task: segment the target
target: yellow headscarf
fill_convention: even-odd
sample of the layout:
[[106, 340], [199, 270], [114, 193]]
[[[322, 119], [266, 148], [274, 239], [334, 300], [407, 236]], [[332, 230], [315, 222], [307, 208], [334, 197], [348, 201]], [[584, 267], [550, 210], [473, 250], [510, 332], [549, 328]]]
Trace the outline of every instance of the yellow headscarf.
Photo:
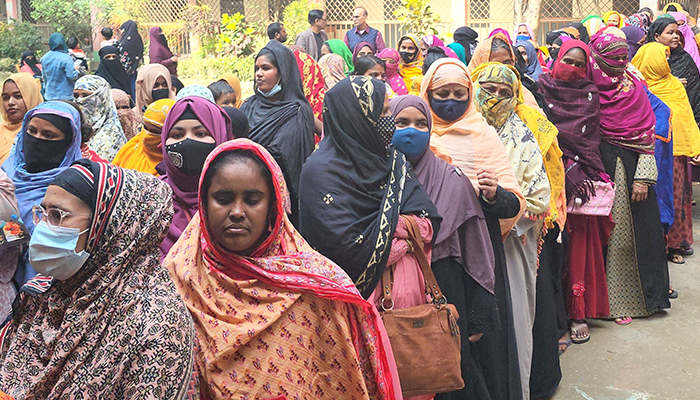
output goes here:
[[604, 13], [602, 18], [605, 24], [607, 25], [608, 20], [611, 15], [615, 14], [618, 16], [619, 20], [617, 27], [621, 29], [624, 25], [624, 17], [619, 12], [611, 10], [611, 11]]
[[667, 59], [669, 48], [657, 42], [645, 44], [641, 47], [631, 62], [643, 75], [651, 92], [667, 105], [671, 110], [672, 114], [671, 121], [673, 132], [673, 156], [684, 156], [693, 157], [700, 154], [700, 130], [694, 119], [692, 109], [685, 89], [680, 80], [672, 75]]
[[423, 59], [419, 44], [418, 38], [415, 35], [409, 34], [403, 36], [398, 43], [399, 47], [403, 40], [408, 39], [412, 41], [417, 50], [416, 60], [406, 65], [401, 58], [399, 68], [399, 72], [407, 88], [411, 88], [415, 77], [422, 76]]
[[683, 12], [685, 11], [683, 7], [678, 3], [674, 2], [666, 4], [661, 12], [663, 13], [667, 13], [669, 12], [668, 9], [670, 6], [675, 6], [677, 12]]
[[219, 80], [223, 80], [227, 82], [234, 90], [236, 96], [235, 103], [235, 108], [240, 108], [243, 102], [242, 99], [242, 92], [240, 79], [235, 75], [231, 73], [225, 73], [221, 75]]
[[[4, 90], [5, 83], [12, 80], [16, 84], [23, 98], [27, 112], [44, 101], [41, 95], [41, 86], [37, 80], [29, 73], [17, 73], [9, 76], [4, 82], [0, 90]], [[2, 117], [2, 122], [0, 125], [0, 165], [5, 162], [9, 155], [15, 138], [17, 134], [20, 130], [22, 125], [22, 121], [15, 123], [10, 123], [4, 107], [0, 106], [0, 114]]]
[[[157, 176], [158, 174], [155, 168], [163, 159], [162, 149], [158, 147], [161, 143], [161, 136], [150, 132], [143, 127], [140, 133], [127, 142], [120, 150], [113, 161], [113, 164], [122, 168], [131, 169]], [[175, 101], [171, 99], [162, 99], [150, 104], [144, 113], [143, 117], [144, 123], [148, 123], [160, 128], [162, 128], [166, 118]]]
[[[550, 185], [551, 191], [548, 217], [545, 220], [548, 228], [552, 228], [555, 222], [563, 229], [566, 217], [564, 188], [565, 174], [562, 158], [563, 153], [559, 147], [557, 141], [558, 129], [537, 110], [525, 104], [524, 91], [520, 79], [516, 79], [514, 82], [510, 83], [517, 101], [515, 108], [515, 113], [533, 133], [540, 149]], [[493, 69], [494, 67], [507, 68], [513, 72], [515, 76], [519, 78], [519, 73], [514, 67], [496, 62], [488, 62], [478, 66], [472, 73], [471, 78], [475, 83], [485, 69]]]

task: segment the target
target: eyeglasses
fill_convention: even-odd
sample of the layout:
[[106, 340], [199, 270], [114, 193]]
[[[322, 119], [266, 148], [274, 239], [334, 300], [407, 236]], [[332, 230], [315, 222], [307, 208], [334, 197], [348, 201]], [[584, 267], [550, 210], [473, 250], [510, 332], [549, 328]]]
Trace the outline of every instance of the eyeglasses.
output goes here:
[[[61, 227], [64, 217], [73, 215], [72, 213], [53, 207], [49, 208], [48, 210], [44, 209], [41, 205], [36, 205], [32, 207], [32, 218], [35, 225], [38, 225], [40, 221], [45, 220], [50, 228], [57, 229]], [[75, 215], [76, 218], [90, 218], [90, 215]]]

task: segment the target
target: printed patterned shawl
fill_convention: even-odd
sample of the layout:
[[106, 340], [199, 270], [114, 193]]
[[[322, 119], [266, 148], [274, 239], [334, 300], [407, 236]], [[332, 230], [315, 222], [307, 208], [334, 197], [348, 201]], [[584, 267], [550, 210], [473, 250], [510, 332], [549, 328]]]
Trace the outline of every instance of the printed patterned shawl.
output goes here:
[[0, 333], [0, 389], [17, 399], [56, 399], [75, 398], [108, 399], [142, 398], [176, 399], [191, 398], [190, 386], [193, 376], [194, 326], [165, 268], [161, 267], [158, 246], [166, 231], [173, 212], [170, 191], [167, 185], [151, 176], [105, 164], [82, 160], [72, 166], [93, 182], [97, 190], [95, 212], [90, 225], [86, 250], [91, 256], [77, 274], [65, 281], [59, 281], [39, 275], [24, 286], [12, 320]]
[[91, 149], [110, 162], [114, 159], [119, 150], [127, 141], [112, 96], [110, 84], [103, 78], [95, 75], [86, 75], [76, 81], [74, 89], [90, 92], [89, 96], [77, 100], [86, 121], [92, 125], [94, 133], [88, 144]]
[[274, 217], [272, 232], [248, 258], [229, 252], [218, 245], [209, 233], [200, 180], [199, 210], [164, 262], [194, 319], [200, 348], [196, 360], [206, 393], [211, 399], [246, 398], [270, 398], [281, 395], [287, 398], [338, 398], [338, 390], [344, 398], [369, 399], [394, 399], [394, 383], [390, 375], [386, 354], [391, 349], [381, 338], [382, 327], [375, 309], [363, 299], [346, 273], [338, 266], [312, 249], [291, 224], [286, 214], [290, 204], [288, 191], [282, 172], [273, 157], [261, 146], [246, 139], [238, 139], [221, 145], [212, 152], [205, 163], [203, 177], [215, 158], [230, 150], [247, 150], [264, 162], [272, 173], [275, 199], [275, 207], [269, 211]]
[[326, 93], [324, 77], [319, 66], [312, 57], [305, 53], [298, 51], [294, 51], [301, 78], [305, 96], [309, 102], [315, 117], [321, 121], [323, 120], [322, 114], [323, 102]]

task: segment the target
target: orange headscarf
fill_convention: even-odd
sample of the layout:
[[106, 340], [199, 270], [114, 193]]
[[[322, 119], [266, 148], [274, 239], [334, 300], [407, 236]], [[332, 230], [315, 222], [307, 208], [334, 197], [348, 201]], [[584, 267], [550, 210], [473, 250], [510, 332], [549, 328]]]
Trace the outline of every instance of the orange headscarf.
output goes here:
[[227, 82], [234, 90], [236, 96], [235, 103], [235, 107], [238, 108], [243, 104], [242, 95], [242, 91], [240, 79], [232, 73], [225, 73], [221, 75], [219, 80], [223, 80]]
[[[498, 184], [505, 189], [517, 195], [520, 200], [520, 212], [516, 217], [506, 220], [501, 220], [501, 232], [504, 237], [509, 233], [525, 209], [525, 199], [520, 190], [520, 186], [514, 173], [504, 147], [497, 133], [476, 110], [474, 103], [471, 99], [465, 115], [452, 122], [444, 121], [432, 111], [433, 123], [431, 142], [431, 149], [438, 156], [460, 168], [470, 180], [475, 189], [479, 187], [477, 176], [478, 171], [482, 168], [487, 169], [498, 176]], [[457, 83], [468, 89], [471, 98], [473, 91], [472, 82], [465, 66], [458, 60], [447, 58], [442, 58], [433, 63], [423, 79], [421, 90], [421, 97], [430, 105], [430, 91], [448, 84]]]
[[321, 391], [332, 398], [338, 387], [344, 388], [342, 398], [394, 400], [397, 383], [392, 380], [387, 353], [391, 351], [376, 309], [362, 297], [345, 271], [328, 259], [312, 249], [288, 220], [289, 196], [281, 169], [267, 150], [248, 139], [237, 139], [220, 145], [207, 157], [201, 177], [206, 176], [212, 162], [223, 153], [234, 150], [247, 151], [266, 165], [272, 176], [272, 197], [269, 212], [270, 225], [268, 236], [249, 257], [227, 251], [211, 236], [203, 200], [202, 185], [204, 178], [200, 179], [199, 209], [162, 264], [169, 270], [176, 287], [194, 320], [200, 350], [195, 354], [203, 395], [210, 399], [247, 398], [269, 398], [283, 390], [287, 398], [319, 398]]

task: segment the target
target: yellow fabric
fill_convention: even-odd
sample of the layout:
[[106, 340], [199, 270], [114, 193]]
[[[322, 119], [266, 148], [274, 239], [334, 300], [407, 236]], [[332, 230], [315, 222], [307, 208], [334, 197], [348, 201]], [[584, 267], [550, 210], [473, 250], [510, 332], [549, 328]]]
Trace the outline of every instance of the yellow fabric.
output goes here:
[[417, 37], [413, 35], [404, 35], [399, 42], [399, 46], [404, 39], [408, 39], [412, 41], [416, 47], [417, 51], [417, 58], [414, 62], [407, 64], [404, 63], [402, 59], [400, 62], [399, 69], [400, 76], [402, 77], [407, 88], [411, 89], [415, 77], [422, 76], [423, 57], [420, 48]]
[[225, 73], [221, 75], [219, 80], [223, 80], [227, 82], [234, 90], [236, 96], [235, 105], [236, 108], [240, 108], [243, 102], [242, 99], [242, 92], [240, 79], [235, 75], [231, 73]]
[[[540, 149], [550, 185], [551, 191], [548, 215], [545, 221], [548, 228], [552, 228], [555, 221], [562, 230], [566, 219], [565, 209], [562, 205], [566, 202], [562, 198], [565, 182], [565, 173], [562, 159], [563, 153], [559, 147], [557, 139], [558, 129], [541, 113], [525, 103], [524, 92], [528, 92], [522, 85], [518, 78], [513, 84], [513, 91], [518, 100], [514, 110], [518, 116], [533, 133]], [[483, 71], [494, 64], [503, 65], [499, 63], [491, 62], [478, 66], [472, 74], [472, 80], [476, 81]], [[517, 70], [511, 66], [506, 66], [518, 76]]]
[[680, 80], [672, 75], [667, 59], [669, 48], [657, 42], [645, 44], [641, 47], [631, 62], [643, 75], [648, 85], [650, 91], [654, 94], [670, 108], [672, 112], [671, 122], [673, 131], [673, 156], [686, 156], [693, 157], [700, 154], [700, 130], [693, 117], [693, 112], [686, 91]]
[[617, 27], [621, 29], [624, 25], [624, 17], [619, 12], [613, 11], [612, 10], [605, 13], [604, 12], [602, 19], [607, 26], [607, 22], [610, 16], [614, 14], [617, 14], [619, 21]]
[[422, 74], [421, 76], [417, 76], [414, 78], [410, 87], [409, 94], [413, 95], [420, 96], [420, 91], [423, 78]]
[[677, 12], [681, 12], [685, 11], [683, 7], [678, 3], [674, 2], [666, 4], [661, 12], [664, 13], [668, 13], [668, 8], [673, 5], [674, 6], [676, 7]]
[[[161, 136], [147, 131], [144, 126], [139, 134], [132, 138], [122, 147], [113, 161], [113, 164], [122, 168], [131, 169], [157, 176], [158, 174], [155, 168], [163, 159], [162, 149], [158, 147], [161, 143]], [[161, 99], [149, 105], [145, 112], [143, 117], [144, 121], [156, 126], [162, 128], [166, 117], [175, 102], [173, 99]]]
[[[4, 89], [4, 84], [10, 80], [15, 82], [24, 100], [27, 111], [31, 110], [43, 101], [41, 94], [41, 87], [38, 81], [29, 73], [17, 73], [11, 75], [3, 82], [2, 89]], [[2, 118], [2, 122], [0, 125], [0, 166], [7, 159], [11, 150], [14, 140], [22, 125], [21, 121], [13, 124], [9, 122], [4, 107], [0, 107], [0, 114]]]

